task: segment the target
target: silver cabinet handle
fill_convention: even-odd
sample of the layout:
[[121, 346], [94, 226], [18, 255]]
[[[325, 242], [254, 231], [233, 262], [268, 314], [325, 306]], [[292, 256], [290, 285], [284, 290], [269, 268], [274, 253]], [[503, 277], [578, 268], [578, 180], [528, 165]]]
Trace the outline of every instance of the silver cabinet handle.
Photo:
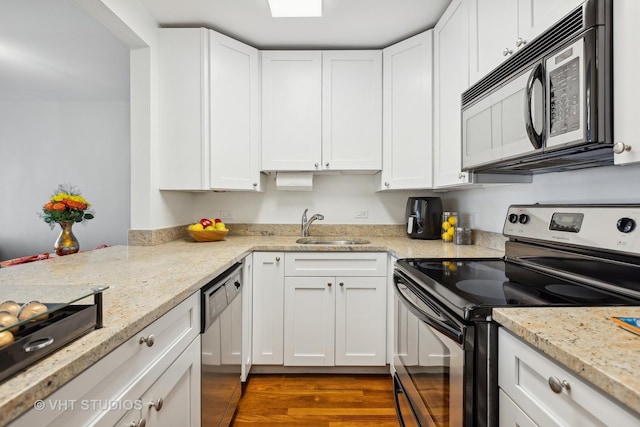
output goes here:
[[390, 185], [390, 183], [388, 182], [386, 182], [384, 183], [385, 187], [389, 187]]
[[466, 174], [461, 172], [458, 174], [458, 178], [461, 179], [462, 179], [466, 178]]
[[516, 40], [516, 47], [518, 47], [522, 46], [526, 44], [526, 40], [523, 39], [519, 37]]
[[556, 377], [552, 376], [553, 377], [549, 377], [548, 382], [551, 389], [554, 393], [559, 394], [562, 392], [563, 388], [567, 390], [567, 391], [570, 390], [570, 385], [568, 381], [566, 380], [560, 380]]
[[280, 257], [278, 256], [275, 258], [276, 262], [280, 262]]
[[339, 286], [343, 287], [344, 286], [344, 282], [340, 282], [339, 285]]
[[23, 348], [26, 353], [34, 351], [39, 350], [46, 347], [50, 345], [54, 342], [54, 337], [42, 337], [44, 338], [37, 339], [24, 344]]
[[154, 345], [155, 341], [155, 335], [153, 334], [148, 335], [150, 336], [144, 337], [140, 337], [139, 342], [139, 344], [143, 344], [143, 343], [147, 345], [147, 347], [151, 347]]
[[513, 51], [507, 47], [507, 48], [504, 49], [502, 53], [505, 57], [513, 53]]
[[331, 287], [332, 285], [331, 281], [330, 283], [329, 281], [327, 284], [328, 287]]
[[146, 425], [146, 420], [147, 419], [143, 418], [138, 421], [132, 421], [129, 425], [129, 427], [145, 427]]
[[613, 152], [616, 154], [622, 154], [622, 153], [631, 151], [632, 147], [631, 145], [628, 145], [622, 142], [616, 142], [613, 146]]
[[158, 398], [155, 402], [153, 401], [148, 402], [148, 407], [151, 408], [155, 408], [158, 413], [162, 408], [163, 406], [163, 400], [162, 398]]
[[330, 163], [328, 162], [324, 165], [328, 168], [330, 165]]
[[315, 168], [318, 168], [319, 167], [319, 163], [317, 162], [315, 163], [314, 164]]
[[254, 182], [252, 185], [254, 188], [257, 187], [258, 183], [257, 185], [257, 182]]

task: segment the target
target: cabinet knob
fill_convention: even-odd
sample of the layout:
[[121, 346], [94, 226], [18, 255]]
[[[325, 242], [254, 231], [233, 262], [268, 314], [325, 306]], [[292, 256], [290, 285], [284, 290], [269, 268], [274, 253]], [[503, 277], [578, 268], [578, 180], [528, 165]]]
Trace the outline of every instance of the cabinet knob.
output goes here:
[[332, 285], [331, 281], [330, 283], [329, 281], [327, 284], [328, 287], [331, 287]]
[[319, 167], [319, 163], [317, 162], [315, 163], [314, 164], [315, 168], [318, 168]]
[[143, 418], [138, 421], [132, 421], [129, 425], [129, 427], [145, 427], [146, 425], [146, 420], [147, 419]]
[[385, 187], [389, 187], [390, 185], [390, 183], [389, 182], [385, 182], [384, 185]]
[[344, 282], [340, 282], [339, 285], [339, 286], [343, 287], [344, 286]]
[[162, 398], [158, 398], [155, 402], [153, 401], [148, 402], [148, 407], [151, 408], [155, 408], [158, 413], [162, 408], [163, 406], [163, 400]]
[[280, 257], [278, 256], [275, 258], [276, 262], [280, 262]]
[[624, 152], [628, 152], [632, 149], [631, 145], [628, 145], [622, 142], [616, 142], [613, 146], [613, 152], [616, 154], [621, 154]]
[[325, 165], [328, 169], [330, 165], [330, 164], [328, 161]]
[[513, 53], [513, 51], [507, 47], [507, 48], [504, 49], [502, 53], [505, 57]]
[[257, 185], [257, 182], [254, 182], [252, 185], [254, 188], [257, 187], [258, 183]]
[[516, 40], [516, 47], [518, 47], [522, 46], [526, 44], [526, 40], [525, 40], [520, 37], [519, 36]]
[[153, 334], [148, 335], [150, 336], [144, 337], [140, 337], [139, 342], [139, 344], [145, 344], [149, 347], [151, 347], [154, 345], [155, 341], [155, 335]]
[[461, 172], [458, 174], [458, 178], [461, 179], [462, 179], [466, 178], [466, 174]]
[[562, 392], [563, 388], [567, 390], [568, 392], [570, 389], [570, 385], [567, 380], [560, 380], [556, 377], [552, 376], [553, 377], [549, 377], [548, 382], [551, 389], [554, 393], [559, 394]]

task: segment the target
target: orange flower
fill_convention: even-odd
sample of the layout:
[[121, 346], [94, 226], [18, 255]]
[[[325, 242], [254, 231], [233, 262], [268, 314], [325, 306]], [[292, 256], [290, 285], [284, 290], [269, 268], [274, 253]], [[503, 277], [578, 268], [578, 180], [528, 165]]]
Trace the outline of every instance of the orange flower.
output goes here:
[[67, 206], [63, 203], [58, 203], [60, 202], [53, 204], [52, 209], [53, 210], [59, 211], [63, 211], [66, 207]]
[[44, 209], [48, 210], [52, 210], [53, 206], [53, 203], [51, 202], [49, 202], [45, 204]]
[[87, 207], [87, 205], [83, 203], [68, 199], [63, 201], [66, 205], [67, 206], [74, 209], [85, 210]]

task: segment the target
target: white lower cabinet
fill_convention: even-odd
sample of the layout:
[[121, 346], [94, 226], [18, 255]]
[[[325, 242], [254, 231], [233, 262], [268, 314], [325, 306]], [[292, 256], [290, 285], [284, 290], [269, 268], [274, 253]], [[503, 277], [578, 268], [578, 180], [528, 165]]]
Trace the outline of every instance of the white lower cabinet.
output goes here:
[[500, 426], [550, 426], [623, 426], [627, 427], [640, 426], [640, 417], [592, 385], [581, 379], [567, 369], [508, 332], [503, 328], [499, 329], [499, 358], [498, 379], [500, 390]]
[[[346, 254], [324, 253], [287, 253], [285, 257], [284, 328], [284, 364], [288, 366], [383, 366], [386, 362], [386, 271], [387, 255], [377, 253], [350, 253]], [[339, 275], [326, 275], [332, 272]]]
[[253, 365], [314, 366], [384, 366], [386, 362], [387, 253], [271, 252], [254, 252], [253, 297]]
[[127, 341], [44, 400], [44, 410], [31, 410], [13, 422], [11, 426], [141, 425], [140, 421], [144, 419], [147, 426], [168, 425], [200, 426], [200, 293], [197, 292]]

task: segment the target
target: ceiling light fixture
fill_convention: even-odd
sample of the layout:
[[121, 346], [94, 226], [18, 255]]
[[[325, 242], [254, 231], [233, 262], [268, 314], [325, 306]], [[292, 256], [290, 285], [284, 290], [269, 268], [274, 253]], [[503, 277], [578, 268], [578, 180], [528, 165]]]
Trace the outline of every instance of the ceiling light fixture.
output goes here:
[[268, 0], [269, 5], [272, 17], [322, 17], [322, 0]]

